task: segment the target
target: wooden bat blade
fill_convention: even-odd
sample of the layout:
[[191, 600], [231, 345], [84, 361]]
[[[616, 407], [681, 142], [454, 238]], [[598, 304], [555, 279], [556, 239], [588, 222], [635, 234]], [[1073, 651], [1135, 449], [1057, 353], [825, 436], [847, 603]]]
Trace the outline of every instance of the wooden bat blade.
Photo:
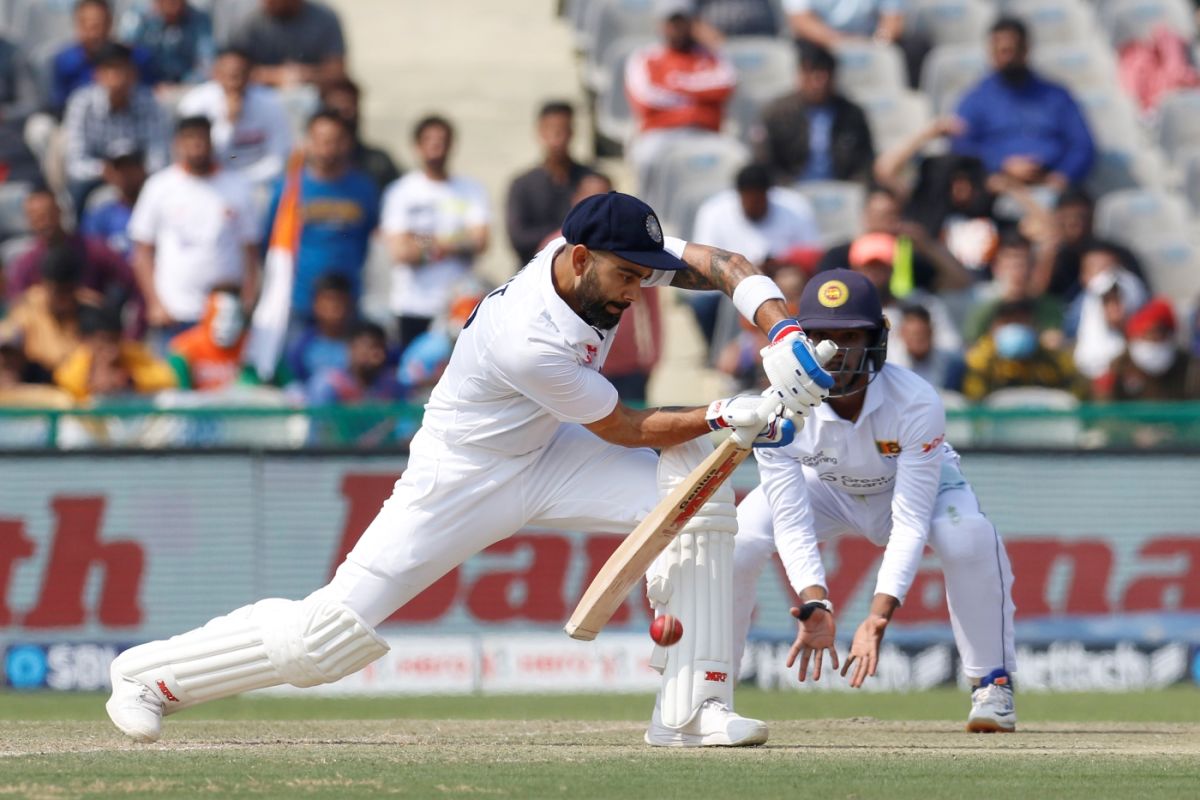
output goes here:
[[584, 593], [564, 629], [572, 638], [588, 641], [593, 640], [624, 601], [629, 592], [686, 523], [750, 454], [750, 448], [741, 448], [730, 438], [724, 441], [657, 505], [652, 512], [625, 538], [598, 572]]

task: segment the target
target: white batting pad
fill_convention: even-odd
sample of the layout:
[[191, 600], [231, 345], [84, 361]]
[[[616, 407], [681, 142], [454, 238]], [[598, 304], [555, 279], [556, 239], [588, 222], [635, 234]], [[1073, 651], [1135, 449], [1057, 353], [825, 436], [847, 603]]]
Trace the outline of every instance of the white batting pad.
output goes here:
[[[670, 546], [660, 556], [648, 575], [648, 595], [658, 614], [671, 613], [683, 623], [684, 637], [673, 647], [655, 647], [650, 663], [664, 675], [661, 696], [662, 724], [676, 729], [690, 722], [705, 699], [715, 698], [732, 706], [733, 682], [732, 655], [732, 604], [734, 535], [737, 529], [733, 489], [725, 483], [684, 527]], [[658, 473], [660, 494], [665, 495], [713, 450], [706, 437], [662, 451]]]
[[123, 652], [113, 664], [117, 672], [151, 687], [164, 702], [165, 715], [205, 702], [283, 683], [304, 687], [335, 681], [358, 670], [388, 651], [388, 645], [355, 613], [339, 603], [267, 599], [214, 619], [202, 627], [165, 640], [145, 644]]

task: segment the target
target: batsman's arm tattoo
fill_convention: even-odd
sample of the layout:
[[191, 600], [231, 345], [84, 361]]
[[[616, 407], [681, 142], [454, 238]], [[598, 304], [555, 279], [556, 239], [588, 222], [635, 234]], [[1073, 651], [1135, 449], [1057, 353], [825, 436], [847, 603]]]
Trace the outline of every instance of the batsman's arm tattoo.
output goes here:
[[685, 252], [685, 260], [689, 268], [676, 273], [672, 285], [678, 288], [693, 290], [718, 290], [731, 297], [737, 285], [743, 278], [760, 273], [753, 263], [740, 254], [716, 248], [697, 245], [689, 245], [689, 249], [695, 247], [699, 252], [694, 256]]

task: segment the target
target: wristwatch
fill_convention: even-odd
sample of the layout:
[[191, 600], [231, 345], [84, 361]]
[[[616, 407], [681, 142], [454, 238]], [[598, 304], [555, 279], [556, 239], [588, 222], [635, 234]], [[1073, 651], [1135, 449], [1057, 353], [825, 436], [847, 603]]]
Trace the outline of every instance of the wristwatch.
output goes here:
[[832, 615], [834, 610], [832, 602], [827, 599], [812, 599], [804, 602], [800, 607], [798, 618], [801, 622], [809, 619], [816, 610], [821, 609]]

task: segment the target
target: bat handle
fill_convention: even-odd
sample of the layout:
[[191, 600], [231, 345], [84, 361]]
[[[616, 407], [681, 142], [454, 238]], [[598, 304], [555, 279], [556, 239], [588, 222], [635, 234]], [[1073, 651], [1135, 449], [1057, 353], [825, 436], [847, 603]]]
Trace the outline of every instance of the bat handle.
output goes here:
[[734, 429], [731, 436], [735, 444], [742, 449], [747, 449], [751, 447], [759, 432], [765, 427], [770, 416], [779, 403], [774, 393], [764, 395], [762, 403], [758, 409], [757, 414], [761, 424], [754, 428], [744, 426]]

